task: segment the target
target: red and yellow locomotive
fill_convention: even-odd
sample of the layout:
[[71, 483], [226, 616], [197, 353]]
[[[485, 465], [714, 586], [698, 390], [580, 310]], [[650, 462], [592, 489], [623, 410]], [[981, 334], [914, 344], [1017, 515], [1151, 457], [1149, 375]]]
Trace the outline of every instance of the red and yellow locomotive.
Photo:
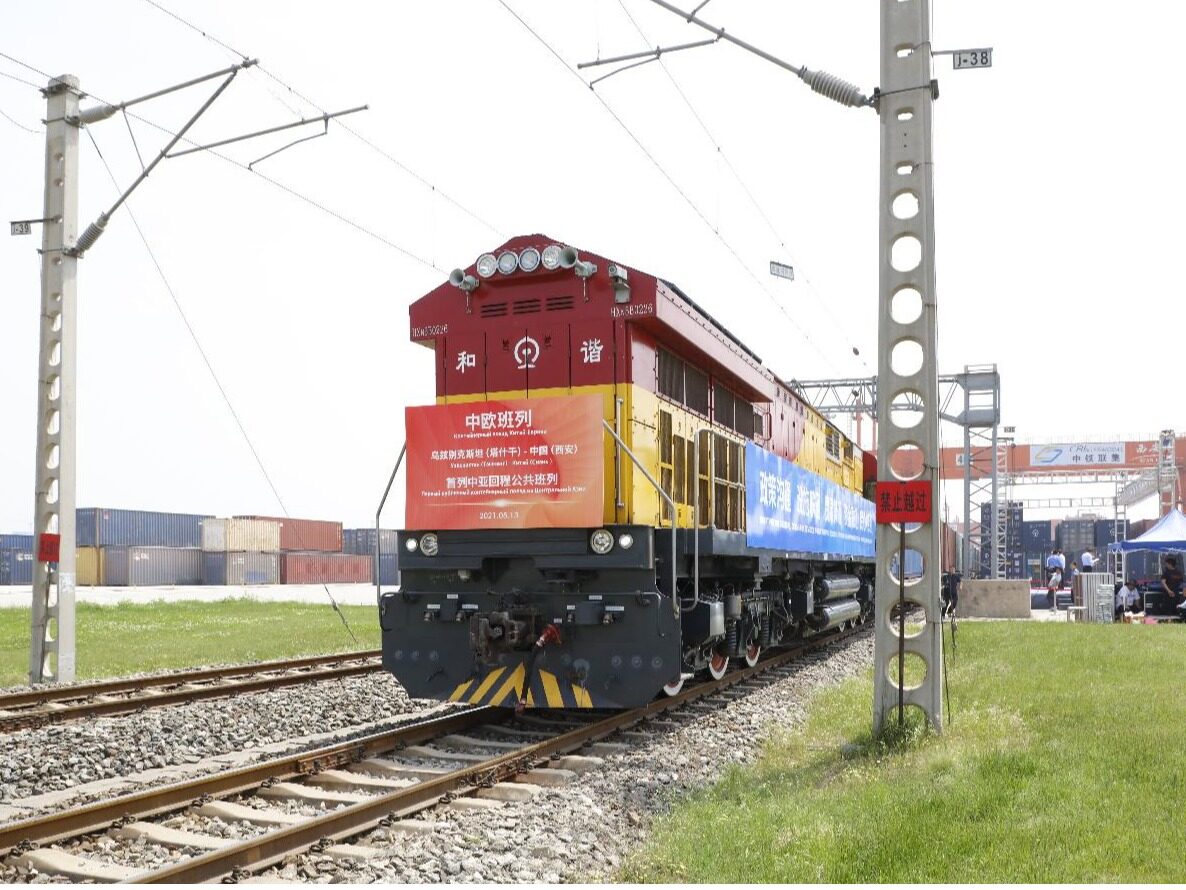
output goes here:
[[672, 283], [536, 234], [513, 238], [417, 301], [410, 308], [411, 338], [435, 350], [436, 405], [407, 408], [407, 530], [399, 532], [401, 588], [380, 594], [384, 662], [413, 696], [528, 707], [631, 707], [678, 688], [698, 670], [720, 676], [733, 658], [753, 664], [763, 649], [794, 637], [864, 621], [872, 611], [873, 505], [862, 497], [863, 453], [762, 364], [759, 358]]

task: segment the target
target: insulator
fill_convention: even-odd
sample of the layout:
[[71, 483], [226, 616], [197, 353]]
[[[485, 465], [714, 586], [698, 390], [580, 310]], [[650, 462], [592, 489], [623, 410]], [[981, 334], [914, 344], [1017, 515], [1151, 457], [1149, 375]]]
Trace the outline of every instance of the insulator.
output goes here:
[[804, 68], [800, 74], [801, 78], [807, 83], [812, 90], [832, 100], [847, 106], [858, 107], [868, 105], [870, 100], [861, 92], [860, 88], [832, 74], [822, 71], [814, 71]]
[[71, 252], [76, 256], [80, 256], [91, 247], [104, 231], [107, 220], [106, 215], [101, 215], [95, 222], [91, 223], [78, 239]]

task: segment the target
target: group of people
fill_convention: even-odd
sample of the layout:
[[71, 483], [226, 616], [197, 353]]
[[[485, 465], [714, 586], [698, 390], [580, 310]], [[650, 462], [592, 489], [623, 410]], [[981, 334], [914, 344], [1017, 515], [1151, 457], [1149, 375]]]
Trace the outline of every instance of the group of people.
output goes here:
[[1088, 548], [1080, 556], [1079, 561], [1071, 560], [1069, 574], [1067, 570], [1066, 558], [1061, 549], [1056, 547], [1046, 559], [1046, 568], [1048, 577], [1047, 594], [1047, 604], [1051, 611], [1055, 611], [1056, 599], [1056, 593], [1064, 588], [1068, 579], [1073, 586], [1075, 578], [1082, 573], [1089, 573], [1095, 571], [1098, 560], [1093, 549]]
[[[1164, 561], [1160, 581], [1160, 588], [1169, 599], [1170, 606], [1177, 615], [1186, 621], [1186, 576], [1177, 556], [1168, 556]], [[1057, 547], [1047, 559], [1046, 566], [1048, 574], [1047, 601], [1049, 608], [1054, 612], [1056, 592], [1063, 589], [1067, 580], [1065, 555]], [[1129, 578], [1116, 591], [1114, 604], [1116, 619], [1121, 619], [1126, 612], [1143, 612], [1143, 600], [1139, 584], [1135, 579]], [[1096, 563], [1095, 553], [1089, 549], [1080, 556], [1084, 573], [1093, 571]], [[1072, 561], [1069, 576], [1073, 586], [1074, 578], [1081, 573], [1076, 561]]]

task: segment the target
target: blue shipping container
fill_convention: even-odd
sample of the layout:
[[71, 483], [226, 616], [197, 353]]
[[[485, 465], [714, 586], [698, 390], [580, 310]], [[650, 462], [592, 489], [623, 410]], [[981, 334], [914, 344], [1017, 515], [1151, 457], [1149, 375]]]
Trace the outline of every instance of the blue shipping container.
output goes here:
[[[376, 530], [372, 528], [361, 528], [357, 529], [343, 529], [343, 552], [361, 555], [373, 555], [375, 550]], [[397, 530], [389, 529], [379, 529], [378, 538], [382, 554], [394, 554], [398, 548]]]
[[0, 550], [0, 585], [32, 585], [34, 562], [31, 551], [7, 548]]
[[398, 554], [393, 552], [389, 554], [385, 553], [380, 556], [379, 565], [379, 578], [378, 583], [381, 585], [398, 585], [400, 581], [400, 577], [398, 565]]
[[201, 520], [210, 516], [101, 508], [85, 508], [76, 510], [76, 545], [80, 547], [93, 546], [153, 546], [191, 548], [201, 548]]
[[34, 548], [32, 534], [0, 534], [0, 550], [17, 550], [31, 553]]
[[1108, 544], [1112, 543], [1117, 540], [1126, 540], [1127, 526], [1127, 520], [1120, 520], [1121, 531], [1118, 538], [1116, 534], [1116, 520], [1112, 519], [1105, 520], [1097, 520], [1095, 524], [1095, 544], [1097, 548], [1106, 548]]
[[1047, 521], [1026, 521], [1022, 523], [1022, 532], [1021, 536], [1024, 549], [1028, 551], [1034, 551], [1051, 548], [1052, 542], [1051, 523]]
[[203, 552], [201, 556], [201, 584], [206, 585], [222, 586], [226, 585], [235, 586], [266, 584], [276, 584], [280, 582], [279, 553], [237, 552]]

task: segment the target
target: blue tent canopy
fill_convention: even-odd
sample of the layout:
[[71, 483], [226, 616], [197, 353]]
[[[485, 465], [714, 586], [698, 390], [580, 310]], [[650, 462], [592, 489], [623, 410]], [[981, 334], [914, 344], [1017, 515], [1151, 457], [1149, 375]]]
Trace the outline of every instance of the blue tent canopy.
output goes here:
[[1147, 550], [1163, 552], [1186, 550], [1186, 514], [1176, 509], [1170, 512], [1144, 534], [1132, 540], [1113, 543], [1109, 545], [1109, 551], [1128, 551]]

